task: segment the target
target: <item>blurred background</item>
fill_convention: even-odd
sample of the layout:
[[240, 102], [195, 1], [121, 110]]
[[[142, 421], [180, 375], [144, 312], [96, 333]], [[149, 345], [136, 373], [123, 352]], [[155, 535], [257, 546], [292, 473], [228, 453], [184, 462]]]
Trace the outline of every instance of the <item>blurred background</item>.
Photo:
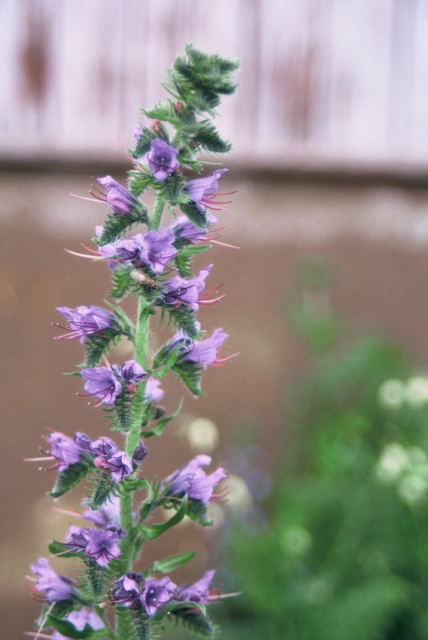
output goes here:
[[[79, 251], [103, 216], [95, 205], [69, 197], [69, 192], [85, 195], [94, 177], [109, 173], [122, 180], [130, 164], [123, 150], [132, 144], [132, 128], [140, 120], [139, 109], [162, 98], [165, 70], [188, 41], [206, 51], [240, 58], [239, 90], [222, 105], [217, 126], [235, 147], [224, 163], [230, 169], [224, 190], [240, 190], [221, 218], [223, 240], [242, 246], [241, 252], [218, 247], [212, 250], [213, 280], [226, 283], [226, 301], [201, 313], [204, 328], [223, 327], [230, 335], [227, 353], [242, 352], [226, 368], [207, 372], [204, 385], [207, 395], [196, 401], [187, 396], [184, 410], [164, 439], [152, 442], [146, 473], [162, 478], [197, 453], [207, 453], [230, 471], [228, 502], [213, 511], [215, 527], [202, 531], [187, 522], [148, 548], [144, 563], [154, 555], [198, 549], [198, 559], [177, 575], [177, 580], [193, 582], [207, 568], [218, 566], [218, 583], [224, 591], [243, 591], [239, 599], [211, 608], [225, 639], [320, 640], [422, 639], [428, 636], [428, 343], [426, 339], [428, 239], [428, 0], [179, 0], [0, 0], [0, 219], [3, 382], [2, 503], [0, 560], [4, 577], [0, 601], [4, 637], [13, 638], [30, 629], [37, 610], [22, 577], [53, 535], [62, 540], [72, 519], [54, 511], [46, 493], [54, 481], [53, 472], [40, 473], [21, 458], [37, 455], [46, 428], [103, 434], [103, 416], [74, 395], [79, 381], [62, 376], [81, 360], [80, 345], [52, 342], [56, 305], [101, 304], [109, 285], [106, 268], [63, 253], [64, 247]], [[82, 493], [63, 497], [61, 508], [78, 508]], [[174, 410], [183, 389], [174, 384], [166, 404]], [[125, 345], [117, 358], [130, 357]]]

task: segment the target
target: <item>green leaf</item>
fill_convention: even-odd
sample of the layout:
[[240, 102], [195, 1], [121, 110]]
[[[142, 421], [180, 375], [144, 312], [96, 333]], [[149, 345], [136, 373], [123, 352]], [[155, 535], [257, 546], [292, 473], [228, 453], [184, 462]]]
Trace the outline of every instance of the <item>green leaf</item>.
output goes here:
[[192, 137], [194, 142], [200, 147], [216, 153], [225, 153], [231, 150], [231, 144], [225, 141], [221, 138], [213, 124], [206, 120], [198, 123], [196, 130]]
[[103, 331], [102, 334], [88, 336], [85, 341], [85, 347], [86, 351], [85, 360], [82, 367], [95, 367], [100, 361], [104, 353], [107, 354], [120, 339], [120, 334], [113, 331]]
[[152, 525], [149, 527], [142, 527], [141, 530], [144, 536], [147, 540], [151, 540], [155, 539], [161, 535], [169, 529], [177, 524], [182, 521], [186, 514], [187, 510], [188, 502], [187, 497], [185, 497], [182, 502], [179, 508], [176, 512], [175, 515], [165, 522], [157, 524]]
[[187, 246], [180, 251], [175, 258], [175, 262], [181, 277], [190, 277], [192, 274], [192, 265], [191, 263], [193, 255], [201, 253], [212, 247], [212, 244], [205, 244], [203, 245], [191, 245]]
[[87, 474], [92, 469], [92, 465], [81, 463], [77, 463], [69, 466], [65, 471], [59, 472], [56, 482], [53, 488], [49, 493], [50, 496], [54, 498], [58, 498], [79, 484], [80, 482]]
[[195, 395], [201, 395], [202, 393], [201, 387], [202, 367], [198, 364], [189, 360], [187, 360], [174, 365], [172, 369], [180, 378], [187, 388]]
[[195, 314], [191, 309], [181, 306], [176, 309], [169, 309], [168, 311], [170, 319], [177, 327], [186, 333], [189, 337], [194, 339], [198, 337], [199, 332], [195, 320]]
[[68, 638], [77, 639], [91, 639], [100, 638], [107, 633], [105, 629], [95, 631], [90, 625], [86, 624], [84, 628], [80, 631], [70, 622], [62, 619], [53, 614], [49, 614], [47, 620], [47, 624], [52, 627], [57, 631]]
[[58, 541], [54, 539], [49, 543], [48, 548], [49, 552], [53, 555], [66, 558], [73, 557], [78, 557], [82, 558], [83, 556], [82, 552], [71, 551], [69, 547], [65, 544]]
[[88, 501], [88, 505], [91, 509], [96, 510], [98, 509], [106, 502], [116, 485], [113, 484], [111, 478], [109, 474], [102, 470], [98, 470], [97, 477], [96, 475], [94, 490], [89, 502]]
[[147, 480], [143, 479], [145, 482], [145, 487], [147, 490], [147, 495], [145, 499], [142, 503], [140, 507], [139, 512], [140, 520], [143, 521], [150, 513], [153, 507], [153, 502], [155, 495], [155, 491], [153, 487]]
[[167, 346], [162, 347], [157, 353], [154, 358], [153, 365], [154, 372], [157, 377], [161, 377], [165, 376], [168, 371], [172, 368], [178, 358], [180, 349], [180, 345], [175, 346], [172, 350]]
[[195, 499], [190, 498], [188, 504], [187, 515], [193, 520], [200, 524], [204, 526], [209, 526], [212, 524], [212, 520], [209, 520], [207, 516], [207, 508], [202, 501]]
[[183, 553], [171, 555], [160, 560], [156, 560], [151, 566], [148, 571], [151, 572], [169, 573], [182, 566], [191, 560], [197, 553], [192, 551]]
[[130, 231], [135, 225], [142, 223], [147, 224], [148, 220], [147, 211], [145, 207], [140, 203], [129, 213], [120, 215], [113, 213], [108, 213], [101, 235], [95, 239], [99, 247], [115, 241], [125, 233]]
[[153, 180], [152, 176], [148, 174], [138, 170], [131, 170], [128, 175], [129, 175], [128, 187], [130, 191], [133, 195], [138, 197], [142, 193], [153, 184]]
[[191, 601], [186, 601], [184, 602], [170, 602], [162, 606], [155, 615], [152, 619], [155, 621], [162, 619], [165, 615], [176, 612], [180, 610], [192, 610], [199, 611], [204, 614], [206, 613], [206, 609], [204, 605]]
[[169, 422], [179, 415], [182, 408], [184, 399], [182, 398], [176, 411], [171, 415], [160, 419], [153, 428], [150, 429], [141, 433], [142, 437], [149, 437], [161, 435]]
[[187, 608], [185, 609], [181, 608], [172, 612], [172, 618], [169, 618], [176, 622], [180, 622], [193, 633], [210, 639], [216, 636], [218, 632], [218, 627], [214, 625], [206, 614], [202, 612]]
[[161, 188], [160, 190], [166, 202], [167, 202], [173, 206], [177, 205], [181, 203], [186, 203], [188, 200], [188, 195], [183, 190], [184, 186], [186, 185], [186, 181], [180, 174], [176, 173], [171, 176], [161, 184]]
[[131, 277], [131, 269], [126, 266], [118, 264], [115, 268], [112, 273], [112, 282], [113, 286], [109, 294], [109, 296], [119, 300], [123, 299], [128, 293], [130, 288], [134, 282]]
[[194, 202], [189, 201], [186, 203], [180, 203], [180, 208], [190, 221], [198, 227], [206, 229], [208, 225], [208, 221], [207, 217], [206, 212], [202, 211], [198, 208]]

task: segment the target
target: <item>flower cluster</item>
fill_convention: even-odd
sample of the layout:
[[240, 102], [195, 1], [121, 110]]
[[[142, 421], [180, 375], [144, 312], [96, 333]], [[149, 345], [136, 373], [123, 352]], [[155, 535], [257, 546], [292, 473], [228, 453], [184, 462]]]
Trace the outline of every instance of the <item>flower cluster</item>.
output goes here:
[[[219, 597], [210, 589], [216, 571], [210, 570], [192, 584], [177, 585], [167, 574], [191, 560], [193, 552], [174, 554], [145, 567], [140, 555], [142, 544], [155, 539], [188, 516], [201, 525], [210, 525], [208, 504], [221, 498], [226, 471], [220, 466], [207, 473], [212, 458], [200, 454], [165, 477], [151, 479], [142, 475], [141, 464], [149, 452], [144, 439], [161, 435], [182, 406], [170, 416], [160, 402], [164, 396], [163, 378], [175, 375], [193, 396], [200, 395], [203, 372], [209, 365], [218, 366], [236, 355], [222, 356], [219, 352], [228, 336], [220, 327], [205, 333], [196, 316], [202, 306], [215, 304], [225, 297], [217, 294], [218, 287], [206, 288], [214, 268], [209, 260], [194, 270], [193, 258], [217, 245], [233, 247], [219, 241], [216, 214], [229, 202], [223, 198], [232, 192], [218, 193], [220, 180], [228, 170], [220, 167], [207, 175], [201, 175], [205, 165], [196, 157], [200, 150], [225, 153], [231, 146], [221, 138], [210, 119], [221, 97], [234, 91], [231, 75], [238, 65], [232, 61], [204, 54], [188, 46], [186, 58], [178, 58], [170, 74], [171, 97], [144, 113], [148, 120], [135, 128], [135, 147], [129, 151], [134, 162], [126, 187], [109, 174], [99, 177], [87, 200], [104, 203], [106, 216], [103, 224], [96, 227], [95, 250], [85, 246], [89, 254], [69, 252], [108, 265], [112, 283], [107, 309], [99, 306], [56, 307], [65, 320], [54, 324], [62, 330], [58, 340], [81, 342], [85, 360], [73, 374], [81, 378], [84, 392], [76, 394], [90, 399], [90, 406], [103, 408], [113, 429], [124, 438], [122, 447], [106, 435], [94, 439], [78, 429], [72, 436], [55, 430], [47, 435], [43, 456], [32, 460], [50, 462], [47, 468], [58, 471], [51, 497], [62, 497], [86, 478], [91, 493], [84, 498], [81, 513], [57, 507], [58, 512], [82, 519], [84, 523], [70, 525], [64, 541], [52, 540], [48, 551], [59, 558], [71, 558], [81, 566], [74, 581], [52, 570], [47, 558], [40, 557], [32, 566], [34, 587], [45, 604], [35, 637], [59, 640], [69, 637], [152, 640], [161, 620], [181, 620], [192, 630], [212, 638], [215, 629], [208, 616], [205, 606]], [[155, 353], [148, 347], [153, 318], [169, 334]], [[132, 344], [133, 356], [124, 362], [118, 362], [115, 348], [124, 338]], [[127, 296], [132, 296], [137, 304], [134, 319], [130, 318], [119, 303]], [[143, 195], [151, 188], [156, 196], [151, 213], [145, 205]], [[163, 221], [164, 212], [171, 214], [169, 220]], [[198, 174], [189, 178], [189, 170]]]

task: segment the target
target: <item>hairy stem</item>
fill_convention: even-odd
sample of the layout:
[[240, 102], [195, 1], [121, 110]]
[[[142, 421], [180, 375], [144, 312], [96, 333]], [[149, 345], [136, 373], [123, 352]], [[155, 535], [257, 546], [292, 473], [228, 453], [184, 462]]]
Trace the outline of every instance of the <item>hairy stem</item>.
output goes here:
[[159, 228], [163, 210], [165, 202], [163, 197], [157, 194], [153, 210], [153, 211], [149, 221], [149, 226], [150, 230], [158, 230]]

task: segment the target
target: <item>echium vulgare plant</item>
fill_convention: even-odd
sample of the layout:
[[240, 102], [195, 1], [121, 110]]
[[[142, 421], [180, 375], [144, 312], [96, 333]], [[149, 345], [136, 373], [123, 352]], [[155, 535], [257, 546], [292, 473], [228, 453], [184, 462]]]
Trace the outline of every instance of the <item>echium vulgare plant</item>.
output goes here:
[[[159, 403], [164, 394], [161, 384], [167, 373], [175, 374], [195, 397], [201, 393], [201, 376], [206, 367], [224, 362], [233, 356], [219, 357], [219, 349], [228, 336], [220, 327], [207, 336], [195, 317], [200, 305], [210, 305], [223, 298], [205, 287], [212, 267], [210, 263], [198, 273], [192, 273], [192, 258], [219, 243], [214, 212], [223, 208], [227, 194], [218, 193], [219, 180], [227, 170], [221, 167], [202, 177], [189, 176], [189, 171], [200, 175], [206, 163], [196, 158], [200, 150], [225, 153], [231, 146], [221, 138], [211, 120], [223, 94], [232, 94], [235, 88], [231, 75], [238, 65], [235, 61], [204, 54], [188, 45], [185, 57], [177, 57], [165, 86], [171, 97], [142, 112], [151, 124], [135, 127], [135, 145], [130, 152], [134, 163], [126, 187], [109, 175], [98, 178], [98, 186], [91, 191], [94, 200], [104, 202], [108, 213], [103, 225], [96, 228], [95, 247], [87, 257], [107, 263], [113, 283], [107, 308], [96, 306], [57, 307], [62, 316], [60, 340], [79, 339], [86, 355], [76, 374], [82, 378], [84, 394], [91, 406], [104, 409], [114, 430], [123, 434], [125, 441], [119, 444], [106, 435], [93, 440], [80, 431], [70, 436], [56, 430], [48, 434], [43, 457], [58, 474], [50, 495], [57, 499], [88, 477], [91, 490], [79, 515], [86, 523], [70, 526], [66, 540], [50, 542], [49, 553], [60, 558], [72, 558], [81, 565], [76, 579], [57, 573], [43, 556], [31, 564], [33, 588], [44, 605], [31, 636], [59, 640], [64, 638], [128, 640], [149, 640], [161, 634], [166, 620], [182, 622], [196, 633], [212, 638], [215, 628], [207, 615], [206, 604], [226, 596], [212, 587], [215, 571], [209, 570], [192, 584], [178, 585], [167, 575], [193, 558], [194, 552], [175, 554], [145, 566], [140, 554], [143, 543], [155, 539], [188, 516], [202, 525], [208, 525], [207, 507], [212, 500], [220, 499], [222, 489], [217, 487], [227, 475], [222, 467], [207, 473], [211, 458], [200, 454], [163, 479], [148, 479], [141, 474], [148, 451], [145, 439], [162, 434], [174, 415], [167, 416]], [[172, 328], [173, 334], [154, 355], [149, 349], [150, 321], [156, 317], [157, 322]], [[111, 365], [107, 354], [123, 338], [134, 343], [134, 359]], [[128, 295], [135, 296], [137, 309], [134, 323], [117, 303]], [[156, 196], [151, 214], [140, 198], [151, 188]], [[163, 510], [171, 512], [166, 520], [153, 512]], [[162, 225], [163, 211], [170, 213], [170, 219]], [[124, 238], [139, 224], [144, 228]]]

